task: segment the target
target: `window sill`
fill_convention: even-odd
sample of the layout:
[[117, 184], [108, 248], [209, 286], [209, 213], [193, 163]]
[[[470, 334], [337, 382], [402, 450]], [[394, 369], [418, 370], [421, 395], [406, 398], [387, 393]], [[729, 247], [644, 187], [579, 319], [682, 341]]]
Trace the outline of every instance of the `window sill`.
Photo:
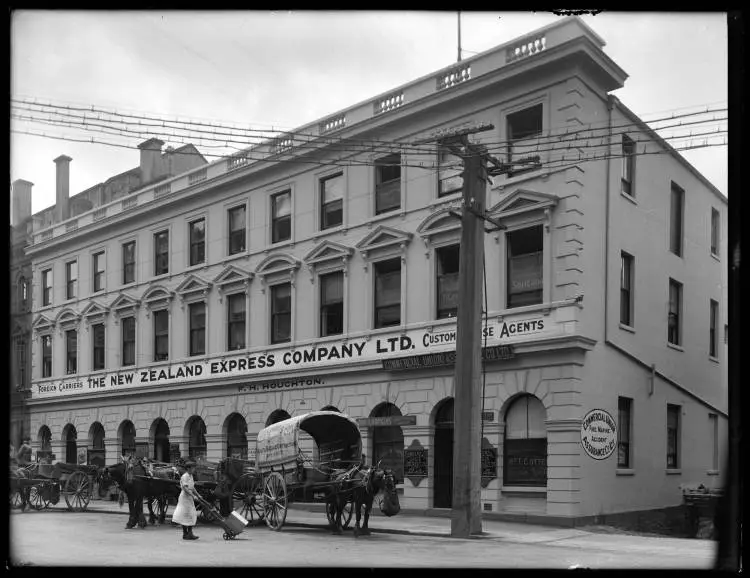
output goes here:
[[635, 474], [635, 470], [631, 468], [618, 468], [616, 471], [616, 475], [619, 476], [634, 476]]
[[714, 259], [718, 262], [722, 261], [721, 260], [718, 254], [711, 252], [710, 253], [711, 257]]
[[711, 476], [719, 476], [720, 474], [719, 470], [708, 470], [706, 473], [706, 475]]
[[264, 253], [268, 253], [269, 251], [281, 248], [289, 247], [293, 247], [294, 243], [291, 239], [287, 239], [287, 240], [275, 242], [270, 244], [264, 249]]
[[628, 332], [635, 334], [635, 329], [631, 326], [621, 323], [619, 324], [619, 328]]
[[229, 262], [244, 258], [247, 258], [249, 255], [248, 249], [244, 251], [225, 256], [221, 261], [221, 265], [225, 265]]
[[620, 193], [621, 197], [625, 198], [628, 201], [637, 206], [639, 204], [638, 203], [634, 196], [631, 195], [627, 193], [621, 191]]
[[673, 344], [669, 342], [667, 342], [667, 347], [673, 349], [677, 351], [684, 352], [684, 348], [681, 346]]
[[682, 473], [681, 469], [679, 468], [666, 468], [665, 471], [666, 475], [681, 475]]
[[201, 262], [203, 263], [193, 264], [195, 265], [189, 265], [184, 269], [183, 273], [186, 273], [199, 270], [202, 269], [207, 269], [209, 265], [205, 262]]
[[339, 233], [346, 233], [347, 229], [342, 223], [341, 225], [335, 226], [320, 230], [312, 234], [311, 238], [315, 239]]
[[501, 492], [506, 493], [514, 493], [537, 494], [542, 494], [546, 495], [547, 491], [547, 487], [536, 486], [538, 487], [528, 486], [501, 486]]
[[708, 359], [712, 362], [718, 364], [720, 363], [719, 358], [714, 356], [709, 355]]
[[402, 215], [398, 207], [392, 210], [375, 215], [366, 220], [365, 222], [370, 228], [375, 223], [391, 218]]
[[434, 200], [429, 203], [428, 207], [434, 207], [447, 204], [454, 203], [462, 198], [462, 191], [458, 191], [444, 196], [438, 197]]

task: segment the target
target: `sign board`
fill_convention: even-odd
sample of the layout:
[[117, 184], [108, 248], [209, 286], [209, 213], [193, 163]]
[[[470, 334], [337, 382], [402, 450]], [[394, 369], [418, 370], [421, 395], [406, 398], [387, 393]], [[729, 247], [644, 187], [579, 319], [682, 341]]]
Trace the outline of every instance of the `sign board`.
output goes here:
[[617, 446], [617, 434], [615, 421], [607, 411], [599, 409], [595, 409], [588, 412], [584, 417], [581, 424], [581, 444], [585, 452], [591, 457], [597, 460], [602, 460], [611, 456], [614, 452]]
[[407, 415], [405, 416], [391, 416], [362, 418], [358, 418], [357, 421], [359, 427], [378, 427], [393, 426], [416, 425], [416, 415]]
[[84, 448], [77, 448], [77, 463], [80, 465], [86, 465], [88, 462], [88, 452], [87, 448], [83, 447]]
[[491, 481], [497, 477], [497, 449], [485, 438], [483, 438], [481, 448], [481, 486], [485, 489]]
[[[307, 371], [319, 375], [333, 367], [357, 367], [364, 363], [377, 363], [393, 359], [390, 369], [409, 369], [413, 367], [429, 367], [454, 364], [457, 333], [456, 325], [441, 325], [437, 329], [415, 329], [404, 332], [399, 331], [368, 337], [311, 343], [307, 345], [244, 353], [225, 353], [205, 360], [181, 362], [168, 362], [141, 369], [118, 370], [79, 375], [75, 378], [35, 380], [32, 386], [32, 399], [52, 399], [149, 388], [156, 389], [171, 385], [182, 385], [231, 378], [243, 379], [242, 392], [250, 393], [316, 387], [320, 378], [313, 377], [271, 381], [282, 372]], [[557, 321], [556, 316], [519, 313], [489, 320], [482, 328], [481, 337], [488, 345], [484, 354], [486, 360], [501, 360], [513, 355], [511, 346], [515, 343], [570, 334], [571, 330], [567, 321]], [[399, 358], [410, 361], [394, 361]]]
[[[398, 370], [417, 369], [444, 366], [450, 366], [455, 364], [456, 351], [443, 352], [390, 359], [384, 359], [382, 362], [383, 368], [387, 370]], [[487, 347], [482, 350], [482, 359], [486, 361], [493, 361], [510, 359], [515, 356], [512, 346], [506, 345]]]
[[423, 479], [428, 477], [428, 450], [422, 447], [421, 443], [415, 438], [409, 447], [405, 448], [403, 453], [404, 459], [404, 477], [409, 479], [416, 488]]
[[494, 419], [494, 412], [490, 411], [483, 411], [482, 414], [482, 421], [493, 421]]

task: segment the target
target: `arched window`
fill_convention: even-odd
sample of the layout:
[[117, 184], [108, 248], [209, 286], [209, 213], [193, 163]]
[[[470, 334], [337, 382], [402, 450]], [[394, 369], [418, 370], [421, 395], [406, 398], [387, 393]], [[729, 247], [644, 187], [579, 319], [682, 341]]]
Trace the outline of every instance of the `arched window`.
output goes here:
[[154, 433], [154, 459], [159, 462], [166, 463], [170, 463], [170, 445], [169, 441], [170, 429], [167, 423], [163, 418], [159, 418], [155, 424]]
[[247, 435], [246, 437], [247, 427], [246, 422], [243, 416], [239, 414], [234, 414], [227, 425], [227, 457], [231, 457], [246, 460], [247, 458]]
[[[403, 482], [404, 476], [403, 460], [404, 438], [401, 426], [397, 425], [371, 427], [371, 436], [373, 440], [373, 454], [372, 464], [377, 466], [380, 461], [382, 467], [392, 468], [397, 483]], [[391, 403], [383, 403], [372, 412], [371, 417], [387, 417], [402, 416], [401, 412], [397, 406]]]
[[47, 452], [51, 452], [52, 448], [51, 441], [52, 437], [50, 429], [45, 425], [40, 428], [38, 437], [40, 445], [40, 450]]
[[121, 427], [121, 454], [124, 456], [135, 456], [136, 450], [135, 441], [136, 433], [135, 428], [132, 422], [126, 420]]
[[105, 465], [105, 447], [104, 443], [105, 435], [105, 431], [103, 425], [97, 421], [91, 426], [90, 433], [90, 445], [88, 455], [88, 464], [101, 467]]
[[28, 308], [28, 283], [25, 277], [21, 277], [18, 282], [18, 305], [20, 310], [25, 312]]
[[505, 420], [504, 449], [504, 486], [532, 486], [547, 487], [547, 436], [545, 423], [546, 415], [546, 409], [539, 399], [531, 395], [523, 395], [515, 400], [506, 411]]
[[205, 437], [206, 433], [206, 427], [204, 422], [200, 417], [196, 417], [191, 422], [189, 430], [189, 441], [188, 454], [191, 459], [205, 458], [207, 453], [207, 446]]
[[339, 412], [340, 414], [340, 410], [336, 407], [331, 405], [324, 406], [326, 407], [321, 408], [321, 411], [330, 411]]
[[266, 421], [265, 426], [267, 427], [273, 424], [291, 418], [290, 414], [284, 410], [278, 409], [271, 413]]
[[72, 424], [68, 424], [64, 431], [64, 439], [66, 446], [65, 463], [70, 464], [77, 464], [77, 432], [75, 428]]

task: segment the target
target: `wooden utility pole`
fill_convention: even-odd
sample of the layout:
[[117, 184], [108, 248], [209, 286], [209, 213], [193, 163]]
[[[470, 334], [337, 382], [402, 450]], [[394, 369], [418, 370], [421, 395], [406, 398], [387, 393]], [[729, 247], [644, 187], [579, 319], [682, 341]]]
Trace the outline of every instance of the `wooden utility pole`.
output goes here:
[[461, 31], [460, 10], [457, 14], [458, 37], [458, 49], [457, 62], [461, 62], [462, 57], [461, 42]]
[[481, 533], [481, 417], [482, 397], [481, 374], [481, 329], [482, 283], [484, 248], [484, 224], [482, 217], [485, 208], [487, 179], [486, 158], [486, 147], [475, 145], [467, 145], [464, 161], [463, 205], [461, 239], [459, 258], [459, 283], [455, 374], [453, 482], [451, 537], [465, 537]]

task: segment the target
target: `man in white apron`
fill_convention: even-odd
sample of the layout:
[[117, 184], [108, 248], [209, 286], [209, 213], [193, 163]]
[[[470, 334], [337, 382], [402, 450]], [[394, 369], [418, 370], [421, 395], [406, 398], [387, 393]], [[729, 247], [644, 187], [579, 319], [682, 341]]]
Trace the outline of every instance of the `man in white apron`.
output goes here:
[[172, 517], [172, 521], [183, 526], [183, 540], [196, 540], [200, 537], [193, 535], [193, 527], [197, 521], [197, 511], [195, 507], [194, 500], [195, 493], [193, 476], [196, 463], [188, 460], [185, 464], [185, 472], [180, 478], [181, 492], [178, 499], [178, 503], [175, 509]]

